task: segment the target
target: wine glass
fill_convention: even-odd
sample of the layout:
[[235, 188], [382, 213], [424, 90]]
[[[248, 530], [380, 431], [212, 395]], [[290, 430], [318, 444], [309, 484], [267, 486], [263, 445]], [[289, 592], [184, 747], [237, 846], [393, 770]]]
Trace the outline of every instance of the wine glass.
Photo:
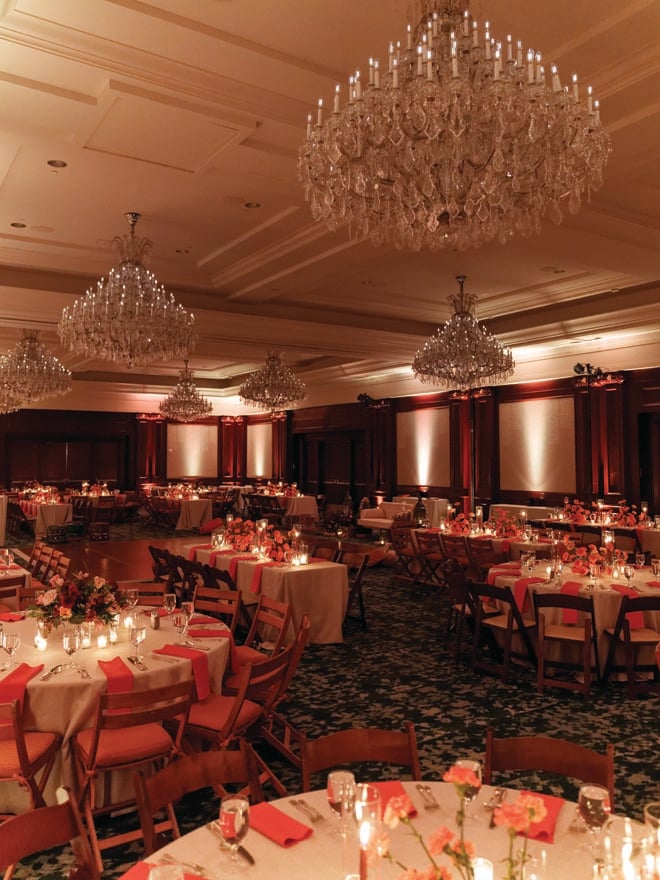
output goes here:
[[194, 601], [182, 601], [181, 604], [181, 612], [185, 615], [187, 622], [189, 622], [194, 613]]
[[163, 606], [166, 611], [170, 615], [175, 611], [176, 607], [176, 593], [164, 593]]
[[139, 593], [137, 589], [127, 589], [125, 592], [126, 602], [128, 608], [133, 609], [137, 606], [138, 603]]
[[[457, 767], [466, 769], [472, 771], [478, 781], [479, 785], [470, 785], [466, 784], [461, 786], [461, 806], [463, 814], [467, 819], [468, 813], [468, 808], [477, 796], [480, 790], [482, 778], [482, 766], [480, 761], [468, 759], [459, 759], [453, 763]], [[475, 815], [473, 820], [478, 821], [478, 819]]]
[[578, 798], [578, 812], [590, 833], [592, 840], [594, 856], [599, 857], [600, 832], [609, 820], [611, 808], [608, 789], [594, 784], [585, 784], [580, 787]]
[[239, 846], [249, 830], [249, 801], [247, 797], [237, 794], [228, 794], [221, 798], [218, 828], [223, 841], [229, 848], [231, 852], [231, 859], [229, 868], [224, 868], [230, 872], [234, 872], [240, 867], [237, 855]]
[[651, 559], [651, 566], [652, 574], [657, 578], [660, 574], [660, 558], [653, 556]]
[[8, 669], [16, 665], [13, 657], [20, 646], [21, 641], [20, 636], [16, 633], [2, 632], [2, 638], [1, 645], [4, 651], [9, 655], [10, 659], [9, 663], [4, 665], [2, 669]]
[[644, 567], [646, 559], [644, 552], [640, 552], [635, 554], [635, 564], [638, 569]]
[[341, 837], [345, 837], [347, 833], [347, 817], [353, 814], [355, 798], [355, 778], [353, 773], [349, 771], [333, 771], [328, 774], [327, 783], [327, 798], [330, 807], [339, 820], [339, 828], [338, 832]]
[[[76, 651], [80, 648], [81, 640], [81, 633], [78, 627], [65, 629], [62, 635], [62, 647], [66, 654], [71, 658]], [[70, 659], [68, 663], [65, 664], [65, 668], [71, 669], [75, 668], [75, 666]]]
[[135, 662], [139, 662], [140, 658], [138, 652], [139, 646], [146, 638], [146, 627], [141, 625], [141, 626], [132, 627], [130, 630], [130, 641], [135, 647], [135, 653], [132, 659]]
[[627, 564], [623, 566], [623, 573], [627, 581], [629, 588], [634, 576], [634, 566]]
[[178, 639], [177, 644], [182, 644], [182, 636], [187, 626], [188, 622], [186, 616], [182, 613], [175, 613], [172, 618], [174, 628], [178, 635]]

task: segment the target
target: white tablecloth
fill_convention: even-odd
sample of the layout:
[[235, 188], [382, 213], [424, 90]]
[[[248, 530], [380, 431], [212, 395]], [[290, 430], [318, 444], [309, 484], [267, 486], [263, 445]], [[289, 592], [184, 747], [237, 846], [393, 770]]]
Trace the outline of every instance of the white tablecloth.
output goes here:
[[37, 537], [46, 537], [48, 526], [53, 525], [59, 526], [69, 524], [72, 520], [72, 505], [68, 503], [58, 503], [52, 504], [27, 501], [21, 501], [20, 504], [25, 513], [28, 518], [36, 518], [35, 533]]
[[[448, 499], [444, 498], [436, 498], [430, 497], [423, 499], [429, 527], [436, 528], [440, 526], [440, 521], [442, 517], [446, 517], [449, 503]], [[418, 500], [412, 496], [403, 496], [394, 496], [392, 501], [396, 503], [400, 503], [409, 504], [412, 508]]]
[[522, 511], [526, 513], [527, 520], [532, 520], [536, 521], [550, 518], [553, 514], [556, 508], [552, 507], [533, 506], [521, 504], [515, 504], [497, 503], [490, 505], [489, 512], [489, 518], [493, 519], [498, 511], [514, 518], [519, 519]]
[[194, 530], [199, 528], [201, 524], [212, 519], [212, 501], [207, 498], [205, 499], [182, 499], [180, 503], [180, 514], [175, 529], [178, 530]]
[[294, 519], [300, 517], [309, 517], [316, 521], [319, 519], [317, 502], [315, 496], [292, 496], [287, 498], [286, 505], [286, 516]]
[[[305, 566], [284, 565], [264, 566], [261, 576], [261, 591], [271, 598], [291, 603], [292, 621], [288, 640], [292, 640], [305, 612], [310, 615], [310, 642], [315, 643], [337, 643], [343, 641], [342, 626], [348, 599], [348, 578], [346, 566], [322, 560]], [[259, 561], [255, 560], [239, 560], [236, 569], [236, 584], [247, 604], [255, 604], [259, 597], [251, 589], [253, 575]], [[224, 570], [229, 570], [232, 556], [228, 554], [215, 554], [215, 566]], [[208, 565], [213, 551], [206, 549], [196, 549], [196, 559]]]
[[[67, 670], [45, 682], [35, 677], [27, 685], [24, 707], [26, 729], [55, 731], [64, 737], [61, 758], [54, 769], [46, 794], [47, 803], [54, 803], [52, 793], [57, 786], [63, 784], [75, 786], [70, 740], [79, 730], [92, 725], [98, 694], [105, 689], [107, 680], [97, 660], [110, 660], [119, 655], [125, 658], [134, 653], [134, 647], [129, 643], [127, 631], [120, 631], [120, 643], [105, 649], [91, 648], [75, 652], [73, 662], [86, 668], [92, 679], [81, 679], [77, 671]], [[147, 637], [139, 650], [149, 670], [141, 671], [127, 663], [134, 676], [134, 691], [144, 691], [191, 677], [191, 662], [185, 659], [172, 663], [150, 658], [150, 651], [178, 638], [169, 618], [163, 616], [159, 630], [150, 629], [148, 613], [141, 616], [147, 627]], [[65, 663], [68, 659], [61, 647], [61, 629], [52, 630], [46, 651], [37, 651], [33, 642], [36, 629], [36, 621], [29, 617], [19, 623], [4, 623], [5, 631], [18, 632], [21, 637], [21, 644], [14, 658], [18, 664], [25, 662], [31, 665], [44, 664], [44, 672], [58, 663]], [[223, 638], [217, 640], [205, 639], [203, 644], [208, 647], [209, 670], [212, 690], [219, 693], [229, 654], [229, 639]], [[0, 788], [0, 812], [27, 808], [28, 801], [15, 783], [1, 783]]]
[[[357, 838], [352, 839], [344, 847], [340, 838], [332, 832], [335, 821], [327, 804], [326, 791], [306, 792], [304, 799], [324, 815], [326, 821], [313, 825], [291, 805], [290, 798], [273, 801], [276, 808], [313, 829], [312, 836], [287, 848], [281, 847], [257, 831], [251, 829], [242, 843], [255, 859], [255, 864], [240, 872], [253, 880], [336, 880], [351, 872], [357, 876], [359, 853]], [[568, 830], [575, 815], [575, 803], [565, 802], [560, 811], [555, 831], [555, 842], [551, 844], [534, 840], [528, 842], [528, 856], [540, 860], [545, 852], [546, 869], [543, 877], [583, 880], [592, 876], [593, 859], [588, 848], [585, 834]], [[221, 880], [226, 874], [224, 867], [230, 858], [227, 852], [219, 852], [217, 838], [205, 827], [201, 827], [178, 839], [149, 858], [154, 863], [165, 853], [178, 860], [202, 864], [208, 880]], [[509, 838], [505, 827], [489, 828], [489, 814], [480, 807], [493, 793], [492, 787], [484, 786], [469, 809], [480, 821], [468, 817], [465, 828], [465, 839], [474, 843], [477, 857], [489, 859], [493, 863], [495, 879], [504, 875], [503, 861], [508, 853]], [[424, 838], [445, 825], [455, 830], [455, 819], [458, 803], [453, 785], [430, 781], [430, 788], [441, 805], [437, 811], [424, 811], [422, 798], [411, 781], [402, 783], [419, 813], [413, 820], [415, 827]], [[389, 833], [390, 850], [395, 859], [407, 866], [423, 870], [430, 865], [421, 846], [403, 823]], [[383, 859], [369, 873], [369, 879], [395, 880], [402, 872], [402, 868]], [[620, 853], [624, 824], [623, 817], [614, 816], [609, 829], [614, 853]], [[440, 856], [437, 861], [449, 868], [453, 877], [459, 876], [456, 869], [452, 870], [446, 856]], [[635, 836], [641, 836], [641, 825], [633, 823]], [[517, 793], [509, 790], [508, 800], [513, 801]]]

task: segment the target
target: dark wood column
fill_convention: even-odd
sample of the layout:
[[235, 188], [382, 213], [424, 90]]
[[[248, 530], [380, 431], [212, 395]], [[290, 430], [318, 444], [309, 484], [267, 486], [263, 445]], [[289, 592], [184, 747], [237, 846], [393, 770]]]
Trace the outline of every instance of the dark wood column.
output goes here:
[[245, 476], [247, 461], [246, 462], [247, 452], [246, 437], [247, 433], [246, 420], [244, 416], [227, 416], [220, 419], [220, 438], [219, 447], [221, 451], [221, 460], [219, 470], [224, 482], [231, 482], [242, 483]]
[[143, 413], [136, 416], [138, 425], [137, 436], [137, 473], [138, 483], [155, 482], [166, 479], [166, 425], [164, 417], [157, 413]]

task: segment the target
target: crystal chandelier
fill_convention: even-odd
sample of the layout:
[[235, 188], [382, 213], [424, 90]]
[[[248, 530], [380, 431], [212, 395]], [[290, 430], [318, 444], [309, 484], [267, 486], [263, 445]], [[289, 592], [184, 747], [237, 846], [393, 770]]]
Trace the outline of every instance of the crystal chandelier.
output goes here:
[[140, 217], [139, 213], [129, 212], [126, 216], [130, 226], [130, 235], [116, 236], [113, 242], [120, 256], [120, 263], [110, 271], [108, 279], [103, 278], [81, 298], [63, 310], [58, 330], [62, 344], [71, 350], [91, 357], [124, 363], [129, 366], [146, 364], [151, 362], [184, 358], [195, 345], [194, 315], [182, 307], [145, 266], [144, 261], [151, 251], [152, 241], [135, 236], [135, 227]]
[[179, 380], [172, 393], [161, 402], [159, 408], [162, 414], [168, 418], [176, 421], [187, 422], [207, 417], [212, 414], [212, 404], [200, 394], [193, 380], [193, 373], [188, 367], [188, 361], [184, 360], [184, 368], [179, 374]]
[[436, 332], [416, 354], [412, 365], [415, 376], [424, 382], [448, 388], [469, 390], [495, 380], [503, 381], [513, 373], [515, 365], [510, 349], [504, 348], [494, 336], [477, 319], [473, 312], [477, 297], [464, 291], [465, 276], [457, 276], [460, 292], [447, 298], [454, 309], [454, 314]]
[[45, 348], [38, 338], [38, 331], [24, 330], [21, 340], [17, 344], [8, 354], [0, 359], [0, 412], [9, 412], [46, 398], [66, 395], [72, 391], [71, 374], [49, 350]]
[[583, 198], [602, 185], [602, 173], [611, 149], [609, 136], [601, 127], [598, 103], [588, 88], [586, 96], [580, 95], [575, 74], [570, 88], [561, 84], [556, 66], [546, 70], [539, 54], [508, 37], [504, 46], [491, 36], [488, 22], [482, 29], [459, 0], [420, 0], [420, 17], [415, 27], [409, 25], [405, 43], [390, 44], [387, 64], [381, 68], [378, 61], [370, 60], [368, 80], [364, 83], [359, 71], [349, 79], [347, 101], [340, 109], [340, 85], [336, 86], [333, 111], [324, 118], [323, 100], [319, 100], [315, 124], [309, 115], [306, 140], [299, 151], [298, 171], [314, 219], [326, 222], [331, 230], [348, 223], [353, 236], [402, 249], [468, 249], [496, 239], [503, 244], [516, 234], [526, 236], [540, 231], [542, 217], [561, 223], [563, 202], [576, 214]]
[[282, 354], [269, 351], [264, 366], [258, 371], [250, 375], [240, 387], [239, 393], [243, 401], [251, 405], [261, 407], [272, 412], [286, 408], [304, 399], [306, 395], [306, 389], [304, 383], [298, 379], [284, 361]]

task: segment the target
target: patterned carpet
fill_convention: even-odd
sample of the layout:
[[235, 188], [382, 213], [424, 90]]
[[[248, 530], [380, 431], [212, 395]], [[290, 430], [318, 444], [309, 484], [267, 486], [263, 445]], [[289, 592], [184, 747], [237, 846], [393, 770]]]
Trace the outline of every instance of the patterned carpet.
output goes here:
[[[543, 696], [537, 695], [532, 671], [515, 666], [509, 684], [470, 671], [466, 654], [456, 665], [445, 640], [446, 598], [437, 588], [409, 584], [394, 578], [391, 569], [380, 567], [368, 571], [364, 589], [369, 628], [365, 633], [357, 622], [348, 622], [343, 645], [308, 647], [290, 693], [290, 700], [284, 711], [289, 719], [312, 737], [353, 725], [400, 726], [405, 719], [415, 723], [424, 777], [436, 780], [456, 756], [482, 757], [487, 726], [493, 725], [498, 735], [541, 733], [573, 740], [602, 751], [608, 742], [614, 743], [616, 771], [616, 811], [640, 819], [644, 802], [660, 798], [658, 759], [660, 744], [657, 697], [627, 701], [620, 686], [596, 689], [590, 700], [562, 690], [547, 690]], [[182, 830], [187, 830], [217, 815], [217, 804], [207, 791], [180, 804]], [[129, 848], [106, 851], [104, 878], [116, 878], [142, 855], [140, 843]], [[17, 877], [59, 878], [66, 875], [56, 854], [37, 857], [17, 873]], [[524, 784], [575, 800], [576, 787], [562, 780], [527, 778]], [[299, 790], [299, 775], [275, 753], [262, 750], [291, 792]], [[133, 823], [134, 817], [121, 819], [122, 823]]]

